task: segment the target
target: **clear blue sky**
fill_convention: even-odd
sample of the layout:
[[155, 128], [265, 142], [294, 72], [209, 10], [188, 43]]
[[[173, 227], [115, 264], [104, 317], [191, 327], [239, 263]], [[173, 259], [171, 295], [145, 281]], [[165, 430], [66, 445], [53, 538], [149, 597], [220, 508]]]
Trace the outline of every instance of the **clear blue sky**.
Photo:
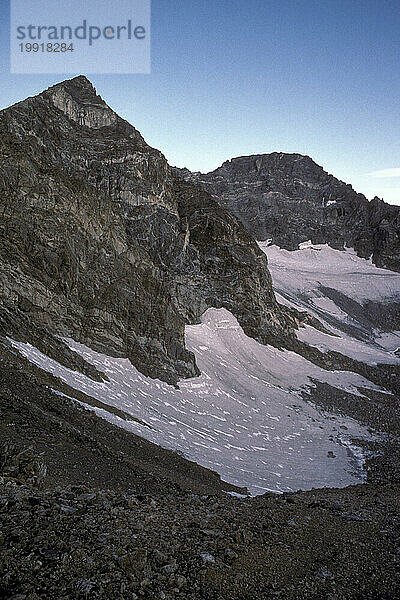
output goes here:
[[[277, 151], [306, 153], [329, 171], [368, 196], [379, 195], [389, 202], [400, 204], [400, 1], [390, 0], [152, 0], [152, 75], [88, 75], [107, 103], [138, 128], [150, 144], [162, 150], [171, 164], [188, 167], [193, 170], [209, 171], [233, 156]], [[56, 75], [10, 75], [9, 70], [9, 5], [7, 0], [0, 0], [0, 108], [5, 107], [70, 76]]]

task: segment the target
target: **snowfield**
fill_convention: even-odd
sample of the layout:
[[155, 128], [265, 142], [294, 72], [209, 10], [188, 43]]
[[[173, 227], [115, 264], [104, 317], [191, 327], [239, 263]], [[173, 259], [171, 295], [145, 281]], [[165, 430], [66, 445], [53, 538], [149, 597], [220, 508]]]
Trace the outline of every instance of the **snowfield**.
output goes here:
[[[67, 340], [69, 347], [109, 377], [109, 382], [99, 383], [54, 361], [29, 344], [9, 340], [22, 355], [74, 388], [109, 406], [119, 408], [141, 422], [125, 420], [106, 410], [91, 407], [99, 415], [161, 446], [180, 452], [188, 458], [219, 473], [224, 480], [247, 488], [253, 494], [329, 486], [340, 487], [364, 481], [363, 453], [353, 439], [371, 439], [372, 433], [354, 420], [322, 411], [302, 395], [315, 386], [314, 381], [327, 383], [340, 390], [363, 396], [360, 388], [379, 390], [374, 384], [356, 373], [344, 371], [326, 371], [293, 352], [262, 345], [246, 336], [234, 316], [225, 309], [209, 309], [203, 316], [201, 324], [186, 327], [186, 345], [195, 355], [202, 376], [180, 382], [179, 389], [143, 375], [126, 359], [110, 358], [72, 340]], [[323, 351], [334, 350], [370, 364], [381, 362], [400, 363], [395, 351], [400, 346], [399, 333], [374, 330], [371, 342], [352, 337], [346, 328], [351, 321], [356, 330], [362, 325], [323, 293], [327, 287], [360, 301], [370, 298], [393, 302], [400, 298], [400, 275], [376, 268], [368, 261], [359, 258], [351, 251], [342, 252], [323, 246], [305, 245], [302, 250], [291, 252], [259, 243], [268, 256], [274, 285], [279, 301], [314, 313], [326, 326], [332, 335], [308, 326], [299, 330], [298, 337]]]
[[353, 420], [322, 412], [301, 397], [300, 392], [313, 386], [310, 378], [359, 394], [356, 386], [379, 389], [360, 375], [348, 372], [325, 371], [294, 353], [265, 346], [246, 336], [234, 317], [224, 309], [210, 309], [205, 313], [201, 324], [187, 327], [186, 338], [188, 348], [195, 352], [198, 365], [202, 372], [200, 377], [182, 381], [179, 389], [144, 376], [135, 369], [127, 359], [116, 359], [97, 353], [70, 339], [70, 347], [108, 376], [109, 382], [97, 383], [82, 374], [68, 369], [46, 356], [30, 345], [13, 341], [14, 347], [35, 364], [59, 377], [71, 386], [107, 404], [120, 408], [148, 425], [123, 420], [101, 409], [95, 409], [98, 414], [160, 445], [180, 452], [190, 459], [217, 472], [230, 483], [247, 487], [252, 494], [328, 486], [344, 486], [363, 480], [362, 453], [351, 441], [354, 437], [370, 439], [368, 431]]
[[295, 299], [301, 293], [309, 293], [321, 284], [327, 287], [332, 287], [360, 303], [368, 300], [381, 302], [400, 299], [400, 274], [376, 267], [371, 260], [359, 258], [351, 247], [344, 250], [335, 250], [326, 244], [311, 244], [307, 242], [301, 245], [303, 249], [292, 251], [283, 249], [265, 242], [258, 242], [259, 247], [267, 256], [270, 269], [275, 288], [286, 290], [292, 293]]
[[352, 248], [344, 251], [335, 250], [326, 245], [313, 245], [309, 242], [303, 243], [298, 251], [289, 251], [264, 242], [259, 242], [259, 246], [267, 256], [274, 289], [278, 302], [313, 314], [333, 335], [327, 335], [312, 327], [301, 328], [298, 333], [299, 339], [324, 351], [334, 350], [352, 358], [373, 365], [380, 363], [399, 364], [399, 358], [396, 353], [400, 346], [400, 331], [384, 331], [363, 320], [363, 306], [367, 302], [377, 303], [378, 311], [383, 307], [398, 304], [397, 313], [400, 309], [400, 274], [378, 268], [370, 261], [358, 257]]
[[371, 260], [362, 259], [357, 256], [354, 250], [349, 248], [344, 251], [336, 250], [325, 244], [313, 245], [309, 242], [301, 243], [302, 248], [296, 251], [289, 251], [274, 245], [268, 245], [268, 242], [258, 242], [259, 246], [267, 255], [275, 289], [292, 295], [294, 300], [298, 299], [301, 294], [309, 295], [317, 292], [320, 285], [333, 288], [361, 304], [366, 301], [388, 302], [400, 299], [400, 277], [398, 273], [376, 267]]

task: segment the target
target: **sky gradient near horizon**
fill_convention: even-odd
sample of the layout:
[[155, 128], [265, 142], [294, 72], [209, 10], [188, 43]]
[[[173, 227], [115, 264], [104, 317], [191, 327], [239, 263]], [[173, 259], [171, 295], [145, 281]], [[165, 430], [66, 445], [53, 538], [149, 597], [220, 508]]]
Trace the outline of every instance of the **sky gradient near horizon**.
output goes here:
[[[108, 104], [136, 127], [150, 144], [163, 152], [171, 164], [205, 172], [212, 170], [226, 160], [236, 156], [277, 151], [307, 154], [327, 170], [370, 198], [377, 195], [392, 203], [400, 204], [400, 3], [396, 0], [220, 0], [152, 0], [152, 73], [148, 75], [87, 75]], [[11, 75], [9, 64], [9, 0], [0, 0], [0, 109], [27, 97], [73, 75]]]

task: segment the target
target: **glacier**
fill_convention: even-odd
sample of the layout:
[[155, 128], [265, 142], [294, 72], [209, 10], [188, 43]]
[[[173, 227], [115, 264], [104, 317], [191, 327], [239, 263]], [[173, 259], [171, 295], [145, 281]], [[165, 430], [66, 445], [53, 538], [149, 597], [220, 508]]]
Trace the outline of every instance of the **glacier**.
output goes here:
[[[107, 376], [108, 381], [98, 382], [53, 360], [28, 343], [10, 340], [14, 348], [38, 367], [60, 378], [63, 382], [108, 406], [120, 409], [133, 418], [124, 419], [103, 408], [91, 407], [98, 415], [150, 441], [180, 453], [187, 458], [215, 471], [227, 482], [246, 488], [252, 494], [329, 487], [341, 487], [365, 481], [364, 452], [357, 440], [374, 440], [380, 435], [351, 418], [323, 410], [306, 397], [317, 382], [326, 383], [340, 391], [362, 396], [365, 389], [386, 392], [360, 375], [349, 371], [326, 371], [294, 352], [260, 344], [245, 334], [236, 319], [228, 310], [212, 308], [204, 313], [200, 324], [186, 326], [186, 345], [194, 354], [201, 373], [199, 377], [180, 381], [178, 388], [143, 375], [125, 358], [114, 358], [97, 352], [71, 339], [67, 340], [69, 347]], [[352, 318], [321, 291], [321, 284], [358, 299], [375, 297], [382, 301], [394, 301], [399, 295], [399, 275], [375, 267], [371, 262], [357, 257], [351, 250], [339, 251], [325, 246], [315, 247], [309, 244], [299, 251], [291, 252], [263, 243], [259, 244], [267, 255], [278, 301], [313, 313], [328, 328], [326, 333], [307, 325], [298, 331], [298, 338], [325, 351], [334, 350], [369, 364], [385, 363], [400, 364], [400, 359], [390, 348], [400, 347], [399, 333], [376, 331], [373, 343], [353, 337], [340, 327]], [[322, 318], [329, 313], [334, 317], [335, 326]]]

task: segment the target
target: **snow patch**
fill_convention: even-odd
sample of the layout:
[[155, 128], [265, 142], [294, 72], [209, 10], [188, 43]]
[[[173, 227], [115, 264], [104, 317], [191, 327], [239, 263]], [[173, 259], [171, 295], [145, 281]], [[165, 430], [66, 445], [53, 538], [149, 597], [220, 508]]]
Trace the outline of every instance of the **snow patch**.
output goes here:
[[392, 364], [400, 364], [400, 358], [395, 350], [400, 346], [400, 332], [383, 332], [363, 320], [363, 304], [369, 301], [383, 305], [400, 303], [400, 274], [376, 267], [371, 261], [358, 257], [353, 249], [336, 250], [326, 245], [313, 245], [308, 242], [304, 243], [301, 250], [293, 251], [282, 249], [275, 245], [267, 247], [263, 241], [258, 244], [267, 256], [274, 289], [278, 302], [301, 311], [307, 311], [316, 317], [333, 335], [328, 336], [310, 327], [300, 329], [297, 335], [299, 339], [324, 351], [335, 350], [351, 358], [373, 365], [381, 363]]
[[371, 439], [368, 430], [351, 419], [325, 412], [303, 399], [301, 394], [316, 386], [312, 380], [325, 382], [339, 389], [361, 395], [358, 387], [378, 389], [375, 385], [355, 373], [323, 370], [295, 353], [265, 346], [246, 336], [233, 315], [224, 309], [209, 309], [203, 316], [201, 325], [186, 326], [186, 342], [188, 349], [195, 352], [197, 363], [202, 373], [200, 377], [181, 381], [179, 389], [142, 375], [127, 359], [113, 358], [96, 352], [72, 340], [67, 341], [71, 349], [108, 376], [109, 381], [99, 383], [54, 361], [29, 344], [10, 340], [13, 346], [36, 365], [58, 377], [72, 387], [104, 403], [118, 408], [147, 424], [151, 424], [151, 428], [135, 421], [128, 421], [99, 408], [94, 409], [98, 415], [161, 446], [177, 451], [201, 465], [217, 471], [225, 481], [242, 487], [246, 486], [253, 495], [271, 491], [279, 492], [328, 486], [339, 487], [363, 481], [365, 476], [353, 447], [352, 438]]

